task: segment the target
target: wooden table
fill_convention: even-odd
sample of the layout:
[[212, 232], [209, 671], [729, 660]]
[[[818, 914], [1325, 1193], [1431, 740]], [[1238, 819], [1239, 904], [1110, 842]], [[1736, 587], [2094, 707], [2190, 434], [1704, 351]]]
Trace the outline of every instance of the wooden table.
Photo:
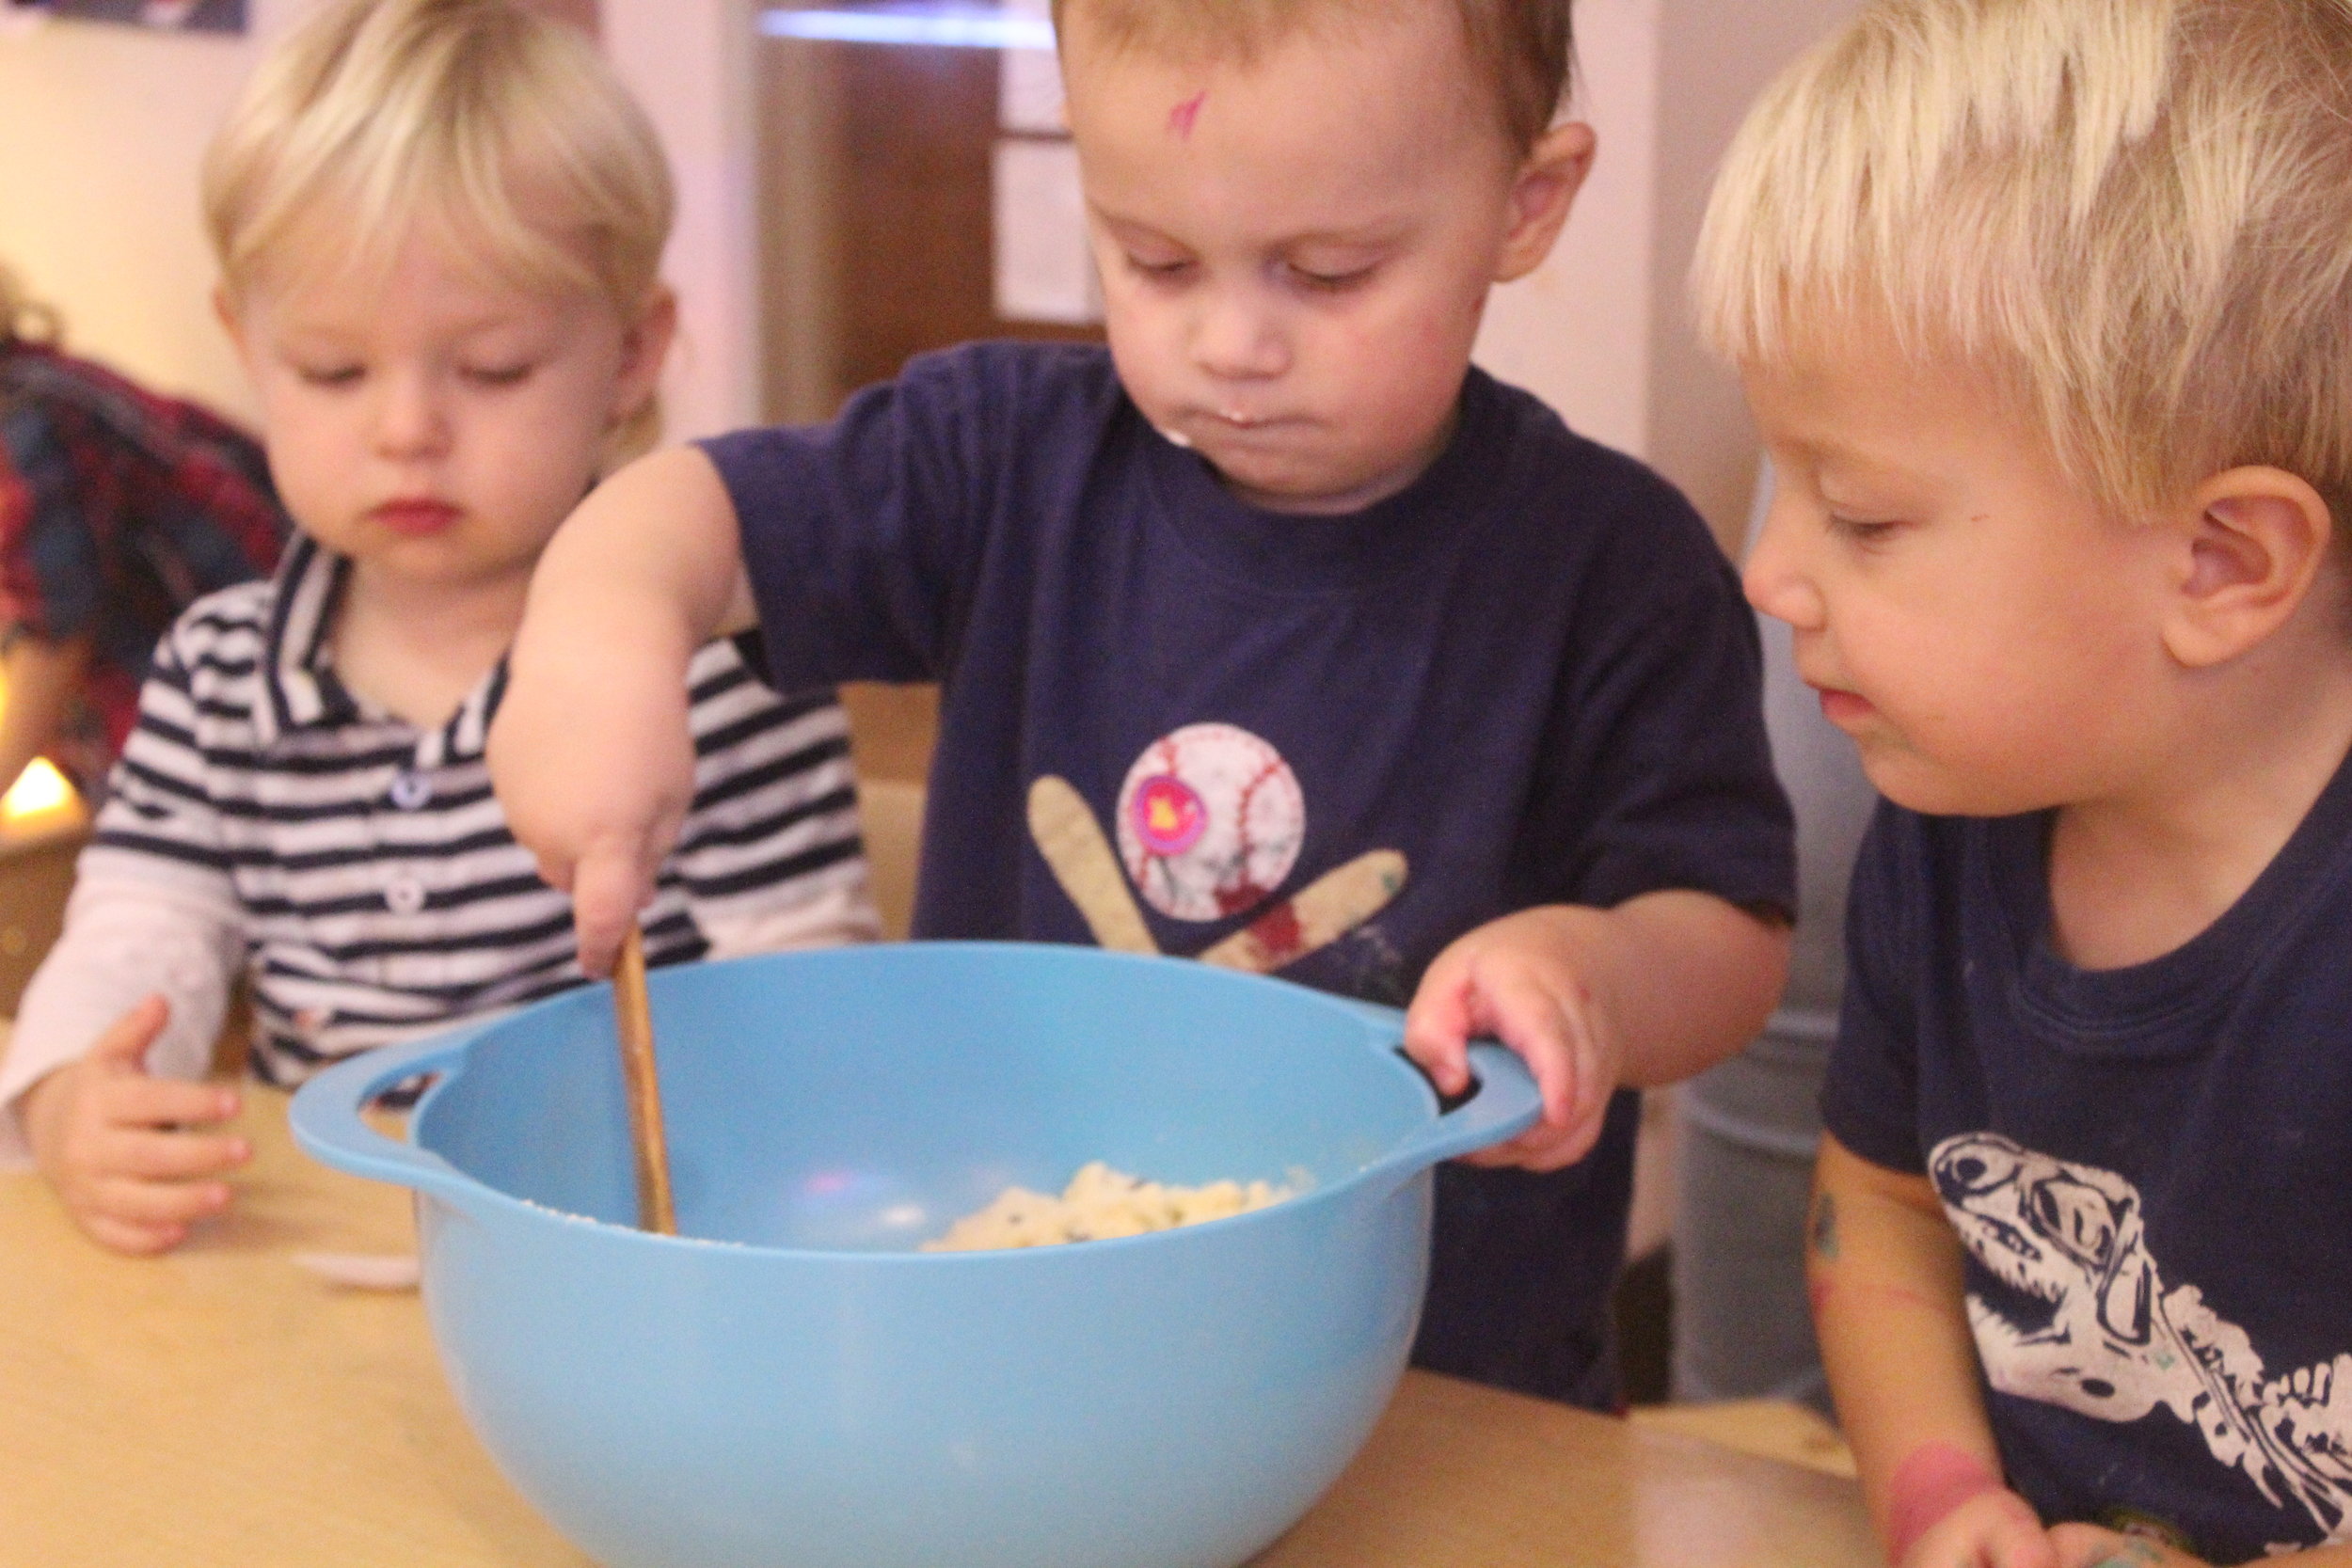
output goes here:
[[[280, 1096], [255, 1088], [242, 1121], [260, 1151], [232, 1214], [167, 1259], [136, 1261], [103, 1254], [77, 1236], [37, 1178], [0, 1175], [0, 1568], [146, 1565], [235, 1568], [586, 1568], [587, 1563], [515, 1494], [466, 1426], [437, 1363], [417, 1296], [340, 1290], [295, 1267], [289, 1255], [301, 1250], [390, 1251], [409, 1245], [408, 1194], [318, 1168], [290, 1146]], [[1565, 1408], [1415, 1372], [1358, 1463], [1307, 1519], [1259, 1560], [1258, 1568], [1844, 1568], [1876, 1561], [1851, 1482]]]

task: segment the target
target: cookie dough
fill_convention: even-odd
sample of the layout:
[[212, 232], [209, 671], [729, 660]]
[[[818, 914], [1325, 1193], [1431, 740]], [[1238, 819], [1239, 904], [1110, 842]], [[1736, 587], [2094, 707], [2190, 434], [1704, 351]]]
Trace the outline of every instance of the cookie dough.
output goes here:
[[972, 1251], [1036, 1246], [1136, 1235], [1177, 1227], [1264, 1208], [1291, 1195], [1266, 1181], [1220, 1180], [1195, 1187], [1171, 1186], [1138, 1179], [1096, 1161], [1082, 1167], [1059, 1197], [1017, 1187], [1008, 1189], [984, 1209], [957, 1221], [944, 1236], [922, 1244], [925, 1251]]

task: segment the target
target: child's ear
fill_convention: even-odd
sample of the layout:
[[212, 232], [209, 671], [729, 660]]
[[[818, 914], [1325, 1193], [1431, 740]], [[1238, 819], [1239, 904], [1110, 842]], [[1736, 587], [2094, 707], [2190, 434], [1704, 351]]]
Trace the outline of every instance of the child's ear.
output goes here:
[[241, 360], [247, 355], [244, 325], [235, 303], [224, 284], [215, 284], [211, 293], [211, 304], [215, 316], [229, 338], [233, 349]]
[[1556, 125], [1539, 138], [1518, 168], [1510, 193], [1509, 220], [1496, 268], [1495, 282], [1509, 282], [1531, 273], [1546, 258], [1565, 225], [1576, 197], [1591, 169], [1597, 144], [1590, 125], [1572, 121]]
[[678, 324], [676, 294], [665, 284], [657, 284], [634, 321], [626, 327], [622, 343], [622, 360], [614, 389], [611, 419], [615, 427], [635, 418], [653, 397]]
[[2173, 591], [2164, 636], [2171, 657], [2192, 669], [2224, 663], [2256, 646], [2293, 617], [2322, 576], [2333, 548], [2333, 521], [2329, 507], [2310, 483], [2287, 472], [2266, 466], [2228, 469], [2201, 485], [2184, 514], [2185, 547], [2174, 556]]

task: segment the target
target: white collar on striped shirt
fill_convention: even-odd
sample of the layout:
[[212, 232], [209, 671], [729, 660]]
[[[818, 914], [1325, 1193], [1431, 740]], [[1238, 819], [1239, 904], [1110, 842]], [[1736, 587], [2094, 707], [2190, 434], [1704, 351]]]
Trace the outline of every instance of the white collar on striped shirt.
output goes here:
[[[252, 715], [263, 747], [296, 729], [342, 725], [365, 719], [399, 723], [397, 719], [367, 709], [342, 683], [332, 669], [327, 639], [350, 573], [350, 562], [298, 532], [292, 537], [274, 578], [274, 605], [262, 652], [262, 680], [270, 701]], [[504, 689], [507, 664], [502, 657], [442, 727], [420, 735], [416, 766], [428, 768], [480, 756], [485, 745], [487, 727]]]

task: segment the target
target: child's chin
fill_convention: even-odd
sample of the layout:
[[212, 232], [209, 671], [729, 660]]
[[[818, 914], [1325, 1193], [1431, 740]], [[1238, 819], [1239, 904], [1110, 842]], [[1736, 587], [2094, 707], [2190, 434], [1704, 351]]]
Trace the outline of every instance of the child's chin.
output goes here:
[[1886, 751], [1865, 745], [1860, 752], [1863, 769], [1870, 784], [1888, 802], [1922, 816], [1987, 817], [2013, 816], [2051, 803], [2028, 799], [1985, 782], [1955, 778], [1912, 755], [1889, 755]]
[[1205, 453], [1235, 497], [1263, 510], [1305, 515], [1331, 515], [1357, 512], [1390, 497], [1409, 483], [1386, 483], [1381, 476], [1332, 472], [1317, 467], [1237, 461], [1220, 462], [1216, 453]]

